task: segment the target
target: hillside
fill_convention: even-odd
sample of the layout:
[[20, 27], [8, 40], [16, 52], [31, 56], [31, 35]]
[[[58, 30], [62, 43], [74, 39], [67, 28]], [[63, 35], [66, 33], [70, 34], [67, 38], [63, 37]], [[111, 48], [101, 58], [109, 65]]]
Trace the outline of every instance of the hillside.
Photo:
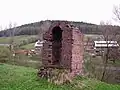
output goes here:
[[37, 40], [38, 40], [38, 36], [36, 35], [19, 35], [21, 36], [7, 37], [0, 37], [0, 46], [12, 44], [10, 43], [13, 42], [13, 44], [15, 47], [16, 48], [21, 47], [19, 48], [26, 49], [30, 49], [34, 48], [34, 45]]
[[[20, 36], [15, 36], [13, 39], [16, 44], [18, 44], [22, 42], [22, 41], [26, 41], [27, 42], [29, 40], [33, 41], [31, 40], [34, 39], [32, 40], [37, 39], [37, 36], [35, 35], [22, 35]], [[0, 45], [1, 43], [4, 44], [9, 44], [9, 43], [11, 39], [10, 37], [0, 37]]]
[[[0, 37], [6, 36], [5, 37], [16, 35], [14, 36], [23, 35], [38, 35], [38, 34], [42, 35], [47, 27], [49, 26], [54, 22], [58, 22], [58, 20], [54, 20], [50, 21], [51, 20], [45, 20], [47, 21], [42, 21], [28, 24], [22, 25], [15, 28], [8, 29], [3, 31], [0, 31]], [[101, 29], [100, 31], [99, 25], [92, 24], [90, 23], [80, 22], [68, 21], [69, 23], [73, 25], [78, 27], [81, 31], [82, 32], [85, 34], [101, 34]], [[120, 27], [117, 26], [113, 26], [118, 28]], [[60, 22], [64, 22], [66, 21], [62, 21]]]
[[37, 70], [32, 68], [27, 67], [19, 66], [4, 64], [0, 64], [0, 90], [120, 90], [120, 85], [116, 85], [108, 84], [98, 81], [94, 79], [90, 79], [81, 77], [77, 77], [71, 84], [57, 85], [56, 85], [52, 83], [48, 83], [47, 80], [38, 78], [36, 74], [37, 72]]

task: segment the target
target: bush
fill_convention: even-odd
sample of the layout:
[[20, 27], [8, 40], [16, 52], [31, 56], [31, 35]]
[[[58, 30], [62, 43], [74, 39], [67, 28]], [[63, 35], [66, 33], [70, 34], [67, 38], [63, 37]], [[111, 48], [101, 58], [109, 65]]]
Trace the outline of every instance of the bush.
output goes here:
[[10, 51], [7, 47], [0, 47], [0, 61], [1, 63], [5, 63], [9, 60], [10, 56], [11, 56]]

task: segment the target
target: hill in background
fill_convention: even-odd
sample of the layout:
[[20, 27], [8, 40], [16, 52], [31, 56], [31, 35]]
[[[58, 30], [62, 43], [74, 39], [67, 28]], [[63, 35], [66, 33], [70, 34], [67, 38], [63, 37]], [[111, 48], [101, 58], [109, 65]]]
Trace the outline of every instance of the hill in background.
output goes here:
[[[42, 21], [33, 23], [27, 24], [22, 25], [15, 28], [8, 29], [6, 30], [0, 31], [0, 37], [7, 37], [12, 36], [15, 35], [13, 36], [26, 35], [38, 35], [38, 34], [42, 35], [45, 31], [47, 27], [53, 23], [59, 21], [57, 20], [51, 20], [53, 21], [49, 20], [45, 20], [47, 21]], [[82, 33], [87, 34], [101, 34], [101, 30], [99, 29], [99, 25], [89, 23], [81, 22], [68, 21], [69, 23], [73, 25], [78, 27], [81, 31]], [[117, 27], [119, 30], [120, 27], [116, 26], [112, 26], [115, 27]], [[66, 21], [62, 21], [60, 22], [64, 22]]]

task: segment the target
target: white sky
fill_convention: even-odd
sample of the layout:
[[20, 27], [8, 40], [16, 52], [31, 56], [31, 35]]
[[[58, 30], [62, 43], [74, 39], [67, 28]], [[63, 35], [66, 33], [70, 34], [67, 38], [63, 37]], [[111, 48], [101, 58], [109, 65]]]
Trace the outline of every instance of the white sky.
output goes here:
[[111, 24], [118, 24], [112, 19], [113, 17], [113, 7], [114, 5], [118, 5], [120, 4], [120, 0], [0, 0], [0, 26], [2, 26], [4, 28], [9, 25], [10, 22], [14, 23], [15, 22], [19, 25], [35, 22], [42, 20], [61, 20], [78, 21], [82, 21], [92, 23], [99, 24], [101, 20], [105, 21], [109, 20], [113, 23]]

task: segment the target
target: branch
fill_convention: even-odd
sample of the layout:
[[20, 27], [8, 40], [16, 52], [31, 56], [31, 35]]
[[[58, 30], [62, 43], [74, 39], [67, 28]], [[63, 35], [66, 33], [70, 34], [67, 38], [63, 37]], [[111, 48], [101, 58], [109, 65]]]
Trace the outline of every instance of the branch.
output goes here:
[[113, 15], [114, 14], [116, 18], [115, 19], [119, 21], [120, 21], [120, 4], [119, 6], [115, 6], [113, 11]]

